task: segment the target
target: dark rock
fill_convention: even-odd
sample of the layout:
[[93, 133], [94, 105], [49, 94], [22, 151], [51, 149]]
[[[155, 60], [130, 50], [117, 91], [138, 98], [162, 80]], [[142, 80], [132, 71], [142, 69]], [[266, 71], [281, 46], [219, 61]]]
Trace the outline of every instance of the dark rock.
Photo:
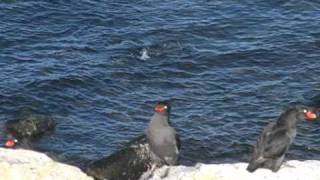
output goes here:
[[22, 112], [15, 120], [7, 121], [5, 124], [5, 131], [11, 136], [18, 139], [29, 139], [41, 137], [44, 134], [53, 130], [54, 130], [56, 124], [55, 124], [54, 120], [49, 117], [44, 115], [34, 114], [30, 112]]
[[133, 140], [124, 148], [108, 157], [106, 157], [91, 163], [86, 170], [87, 174], [99, 180], [135, 180], [139, 179], [142, 174], [147, 171], [152, 169], [153, 163], [149, 146], [144, 135]]

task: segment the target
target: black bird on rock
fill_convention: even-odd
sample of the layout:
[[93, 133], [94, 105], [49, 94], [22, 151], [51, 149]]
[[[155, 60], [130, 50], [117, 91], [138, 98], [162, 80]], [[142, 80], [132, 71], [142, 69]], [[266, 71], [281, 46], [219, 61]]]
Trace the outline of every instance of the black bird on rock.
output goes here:
[[153, 156], [152, 156], [158, 164], [162, 164], [173, 165], [177, 164], [179, 154], [180, 146], [180, 141], [175, 129], [170, 126], [169, 118], [170, 112], [170, 104], [167, 102], [159, 102], [155, 107], [155, 112], [151, 119], [149, 125], [145, 131], [146, 136]]
[[305, 119], [309, 121], [314, 121], [317, 117], [316, 108], [299, 105], [287, 109], [284, 113], [282, 113], [276, 122], [272, 122], [267, 125], [258, 140], [255, 146], [251, 159], [247, 168], [248, 172], [252, 172], [259, 168], [266, 168], [271, 170], [276, 173], [280, 168], [283, 162], [285, 155], [293, 141], [296, 135], [296, 127], [297, 123]]
[[152, 175], [156, 167], [160, 167], [166, 164], [171, 165], [176, 164], [178, 159], [180, 144], [175, 131], [169, 124], [170, 105], [166, 102], [159, 102], [155, 108], [155, 113], [151, 119], [150, 123], [144, 134], [133, 140], [120, 150], [107, 157], [91, 162], [86, 169], [87, 174], [99, 180], [109, 179], [110, 180], [122, 180], [128, 179], [132, 180], [143, 179], [149, 179]]

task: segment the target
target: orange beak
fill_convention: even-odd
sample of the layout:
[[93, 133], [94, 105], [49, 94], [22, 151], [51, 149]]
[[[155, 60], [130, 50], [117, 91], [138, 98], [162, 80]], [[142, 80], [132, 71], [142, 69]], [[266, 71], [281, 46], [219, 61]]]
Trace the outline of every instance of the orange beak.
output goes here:
[[167, 106], [163, 105], [158, 105], [155, 107], [155, 111], [159, 113], [162, 113], [167, 111]]
[[5, 146], [5, 147], [10, 148], [14, 148], [16, 146], [17, 142], [17, 141], [13, 139], [10, 139], [6, 141]]
[[316, 119], [317, 118], [317, 114], [313, 112], [309, 111], [305, 113], [305, 116], [306, 120], [312, 121]]

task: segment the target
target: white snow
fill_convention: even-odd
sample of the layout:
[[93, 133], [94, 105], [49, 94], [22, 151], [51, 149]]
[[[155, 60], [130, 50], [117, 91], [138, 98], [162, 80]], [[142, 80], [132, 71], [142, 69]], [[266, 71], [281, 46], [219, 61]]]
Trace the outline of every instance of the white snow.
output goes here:
[[37, 152], [28, 150], [16, 149], [10, 149], [0, 148], [0, 179], [3, 180], [74, 180], [94, 180], [82, 172], [79, 168], [64, 164], [56, 162], [51, 159], [46, 155], [42, 153]]
[[[178, 166], [169, 167], [167, 166], [161, 168], [155, 171], [154, 176], [149, 180], [215, 180], [320, 180], [320, 161], [312, 160], [302, 161], [292, 160], [284, 163], [279, 171], [275, 173], [270, 170], [266, 169], [259, 169], [252, 173], [246, 172], [247, 163], [223, 164], [199, 164], [194, 167]], [[167, 173], [168, 174], [166, 177], [162, 177]]]

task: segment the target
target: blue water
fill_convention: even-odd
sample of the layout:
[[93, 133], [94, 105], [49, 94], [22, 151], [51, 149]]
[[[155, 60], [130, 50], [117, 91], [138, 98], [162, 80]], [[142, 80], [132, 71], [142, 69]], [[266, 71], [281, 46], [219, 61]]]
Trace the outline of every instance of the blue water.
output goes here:
[[[217, 0], [213, 1], [201, 0], [146, 0], [142, 1], [110, 0], [59, 0], [55, 1], [7, 0], [0, 3], [0, 123], [13, 119], [22, 108], [28, 108], [53, 117], [58, 124], [55, 133], [36, 142], [34, 146], [45, 150], [79, 163], [109, 155], [120, 148], [131, 139], [143, 133], [153, 113], [152, 108], [158, 100], [172, 99], [172, 122], [182, 139], [181, 163], [189, 165], [198, 162], [246, 161], [258, 136], [266, 124], [276, 118], [288, 104], [296, 102], [307, 103], [319, 102], [320, 86], [319, 78], [320, 68], [320, 3], [309, 0], [278, 0], [270, 2], [259, 0]], [[299, 125], [298, 135], [288, 154], [289, 159], [320, 159], [320, 133], [319, 122], [313, 123], [304, 122]], [[0, 140], [4, 141], [5, 135], [1, 131]]]

